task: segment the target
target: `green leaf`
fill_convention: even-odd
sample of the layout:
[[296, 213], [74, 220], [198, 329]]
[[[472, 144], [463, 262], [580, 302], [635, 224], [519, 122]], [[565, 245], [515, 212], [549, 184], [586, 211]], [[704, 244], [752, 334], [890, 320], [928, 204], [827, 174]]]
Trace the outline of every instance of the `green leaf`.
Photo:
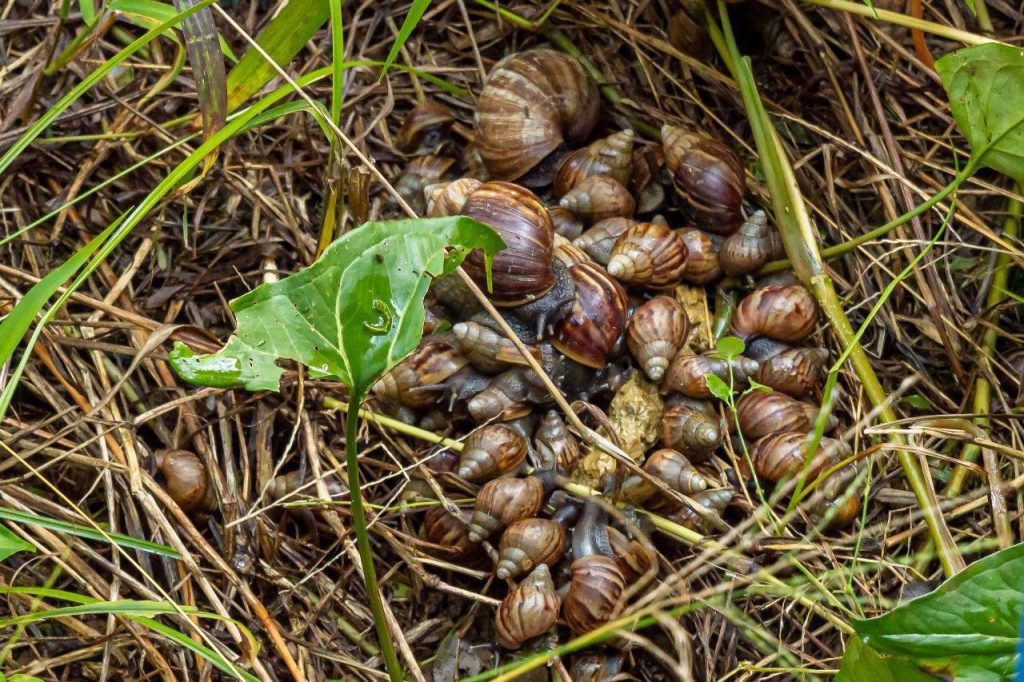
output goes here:
[[[275, 63], [282, 66], [287, 65], [320, 28], [324, 26], [329, 16], [328, 0], [290, 0], [257, 36], [256, 42]], [[229, 73], [227, 79], [227, 111], [234, 111], [276, 76], [277, 72], [260, 52], [250, 46]]]
[[1016, 667], [1018, 646], [1021, 642], [1018, 629], [1024, 601], [1024, 544], [1018, 544], [978, 561], [948, 580], [933, 592], [902, 605], [885, 615], [872, 619], [852, 622], [865, 644], [880, 652], [908, 657], [929, 668], [952, 674], [956, 680], [995, 680], [1011, 678]]
[[705, 378], [708, 390], [716, 397], [725, 402], [729, 402], [732, 396], [732, 391], [728, 384], [715, 374], [706, 374]]
[[[112, 11], [117, 12], [120, 17], [140, 27], [148, 29], [176, 16], [177, 12], [171, 4], [153, 0], [110, 0], [107, 6]], [[238, 62], [237, 58], [224, 38], [218, 32], [218, 41], [221, 53], [233, 63]], [[180, 42], [177, 36], [170, 31], [165, 36], [176, 42]]]
[[7, 508], [0, 507], [0, 519], [36, 526], [66, 534], [104, 542], [110, 541], [123, 548], [129, 548], [175, 559], [180, 559], [179, 553], [169, 546], [117, 533], [109, 533], [103, 534], [93, 527], [76, 524], [35, 514]]
[[966, 137], [972, 149], [972, 165], [984, 165], [1006, 174], [1019, 181], [1024, 180], [1024, 78], [1024, 50], [1002, 44], [991, 43], [962, 49], [946, 55], [938, 60], [935, 65], [945, 88], [957, 126]]
[[[205, 7], [182, 21], [181, 27], [185, 40], [186, 50], [196, 85], [205, 134], [207, 138], [223, 127], [226, 115], [226, 81], [224, 61], [219, 51], [218, 34], [214, 21], [212, 8]], [[195, 4], [198, 0], [174, 0], [174, 7], [181, 12]]]
[[384, 76], [399, 54], [401, 49], [412, 33], [415, 29], [426, 10], [430, 4], [430, 0], [414, 0], [384, 63], [381, 70], [381, 79]]
[[835, 678], [835, 682], [933, 682], [938, 679], [922, 671], [908, 659], [900, 657], [882, 656], [866, 645], [858, 637], [853, 637], [848, 642], [839, 673]]
[[86, 26], [92, 28], [96, 22], [96, 9], [93, 0], [79, 0], [78, 3], [82, 19]]
[[20, 551], [36, 552], [35, 546], [27, 542], [16, 535], [4, 525], [0, 524], [0, 561], [3, 561]]
[[718, 340], [716, 347], [717, 352], [723, 357], [727, 359], [731, 359], [742, 355], [745, 349], [745, 345], [742, 339], [734, 336], [726, 336]]
[[753, 379], [748, 378], [748, 382], [750, 386], [750, 390], [756, 390], [768, 393], [773, 392], [774, 389], [771, 387], [760, 383]]
[[424, 315], [423, 300], [431, 277], [452, 272], [475, 247], [483, 250], [488, 264], [504, 244], [493, 230], [464, 216], [368, 223], [338, 238], [313, 265], [277, 282], [261, 286], [231, 303], [239, 329], [220, 352], [199, 357], [180, 344], [171, 352], [170, 363], [177, 373], [189, 382], [222, 387], [243, 386], [251, 390], [277, 390], [283, 369], [275, 363], [280, 358], [295, 360], [324, 375], [334, 376], [362, 396], [374, 380], [413, 350], [421, 338]]

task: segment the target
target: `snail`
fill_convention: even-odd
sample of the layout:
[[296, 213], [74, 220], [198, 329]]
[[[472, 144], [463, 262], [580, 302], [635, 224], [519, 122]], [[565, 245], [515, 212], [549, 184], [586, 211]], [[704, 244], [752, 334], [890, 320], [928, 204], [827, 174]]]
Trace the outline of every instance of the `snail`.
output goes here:
[[[723, 488], [719, 489], [706, 490], [690, 496], [695, 502], [720, 515], [732, 500], [735, 494], [731, 488]], [[706, 532], [708, 528], [707, 521], [699, 514], [688, 506], [684, 505], [673, 513], [668, 515], [668, 519], [687, 528], [700, 532]]]
[[716, 281], [722, 277], [722, 268], [718, 251], [720, 238], [695, 228], [681, 228], [676, 232], [682, 239], [687, 248], [687, 256], [682, 278], [686, 282], [701, 285]]
[[565, 552], [566, 538], [565, 528], [557, 519], [528, 518], [514, 522], [505, 529], [499, 544], [499, 559], [495, 573], [499, 579], [510, 580], [531, 570], [536, 566], [542, 564], [553, 565], [559, 561]]
[[163, 486], [169, 495], [184, 512], [211, 512], [217, 509], [217, 497], [205, 466], [198, 456], [187, 450], [173, 449], [175, 450], [159, 450], [154, 453], [154, 461], [163, 478]]
[[592, 265], [596, 264], [591, 257], [568, 240], [556, 234], [553, 255], [568, 267], [574, 265], [587, 263]]
[[469, 320], [453, 325], [452, 330], [462, 351], [470, 363], [479, 371], [490, 374], [496, 374], [508, 369], [514, 365], [522, 364], [523, 360], [516, 346], [499, 332], [490, 327], [474, 320]]
[[656, 223], [639, 223], [628, 228], [615, 242], [607, 268], [608, 273], [617, 279], [638, 286], [653, 288], [663, 288], [679, 282], [685, 269], [687, 247], [679, 236], [669, 227]]
[[805, 339], [813, 332], [817, 320], [818, 308], [814, 298], [806, 288], [798, 284], [789, 286], [773, 285], [757, 289], [742, 299], [738, 305], [732, 319], [732, 333], [742, 339], [746, 340], [763, 335], [779, 341], [790, 343], [799, 343]]
[[621, 598], [625, 588], [625, 579], [615, 559], [608, 535], [604, 513], [593, 501], [588, 500], [573, 533], [573, 562], [570, 568], [571, 576], [569, 587], [563, 600], [562, 609], [565, 621], [576, 634], [583, 634], [591, 631], [612, 619], [621, 608]]
[[527, 449], [526, 439], [511, 428], [503, 424], [487, 424], [476, 429], [467, 437], [460, 458], [458, 474], [463, 479], [474, 482], [491, 479], [513, 470], [525, 460]]
[[422, 101], [407, 114], [396, 137], [396, 145], [399, 151], [409, 154], [429, 154], [435, 152], [456, 120], [455, 116], [451, 109], [442, 103], [431, 101]]
[[453, 319], [468, 319], [482, 310], [482, 306], [465, 281], [455, 273], [434, 278], [430, 286], [429, 291], [435, 301], [442, 307], [450, 313]]
[[636, 200], [638, 214], [652, 213], [661, 207], [665, 199], [665, 191], [660, 179], [664, 165], [664, 154], [661, 146], [648, 146], [634, 149], [632, 156], [632, 172], [628, 186]]
[[492, 178], [503, 180], [515, 180], [528, 173], [563, 145], [576, 145], [586, 139], [597, 122], [600, 101], [596, 85], [576, 59], [552, 49], [538, 48], [511, 55], [497, 63], [487, 77], [477, 102], [475, 117], [475, 140], [483, 163]]
[[486, 539], [514, 522], [535, 516], [541, 509], [546, 491], [551, 488], [552, 482], [537, 475], [523, 478], [502, 477], [491, 480], [482, 487], [477, 495], [469, 528], [469, 538], [476, 542]]
[[735, 233], [723, 240], [718, 257], [723, 272], [730, 277], [738, 277], [756, 271], [763, 265], [783, 252], [781, 239], [777, 232], [768, 224], [767, 217], [763, 210], [758, 210], [745, 221]]
[[745, 394], [736, 403], [736, 417], [744, 437], [753, 440], [778, 431], [801, 431], [805, 433], [811, 430], [819, 412], [818, 408], [779, 392], [766, 392], [757, 390]]
[[586, 147], [567, 154], [563, 156], [555, 172], [552, 185], [552, 195], [556, 198], [561, 198], [578, 186], [585, 179], [592, 176], [605, 176], [613, 179], [624, 185], [629, 184], [633, 169], [633, 146], [634, 134], [632, 130], [623, 130], [595, 141]]
[[[801, 474], [809, 455], [806, 451], [812, 439], [806, 432], [787, 431], [774, 433], [757, 440], [750, 449], [750, 459], [757, 477], [770, 482], [777, 482], [783, 479]], [[808, 468], [808, 480], [812, 480], [827, 467], [835, 463], [847, 455], [849, 451], [845, 443], [826, 437], [822, 437], [813, 455], [813, 459]]]
[[[664, 448], [654, 452], [648, 457], [643, 466], [645, 472], [663, 482], [671, 489], [686, 495], [691, 495], [706, 489], [708, 485], [707, 481], [683, 454], [673, 449]], [[626, 500], [635, 505], [641, 506], [658, 513], [677, 508], [679, 504], [673, 499], [659, 493], [656, 487], [640, 476], [628, 476], [623, 483], [622, 490]]]
[[747, 347], [745, 354], [759, 361], [759, 368], [753, 378], [760, 383], [773, 389], [795, 397], [801, 397], [811, 394], [820, 384], [828, 354], [827, 349], [820, 347], [792, 347], [764, 336], [753, 340]]
[[561, 601], [555, 589], [548, 566], [541, 563], [516, 587], [509, 591], [497, 608], [495, 619], [495, 630], [498, 644], [507, 649], [516, 650], [525, 642], [544, 633], [554, 626], [557, 621]]
[[472, 418], [479, 424], [495, 419], [507, 421], [523, 416], [531, 411], [531, 403], [541, 403], [549, 398], [533, 372], [525, 367], [514, 367], [493, 378], [484, 389], [471, 398], [466, 405]]
[[429, 508], [424, 517], [422, 528], [422, 534], [425, 540], [436, 546], [453, 561], [475, 558], [481, 551], [480, 545], [469, 538], [469, 528], [465, 512], [460, 519], [450, 513], [443, 507], [439, 505]]
[[613, 653], [596, 653], [591, 652], [575, 656], [570, 670], [570, 676], [573, 682], [607, 682], [620, 679], [624, 668], [624, 656], [621, 652]]
[[424, 188], [424, 195], [426, 202], [426, 216], [431, 217], [440, 217], [456, 215], [460, 213], [468, 197], [479, 188], [482, 182], [474, 178], [465, 177], [448, 182], [444, 182], [430, 185]]
[[722, 436], [718, 417], [713, 406], [710, 402], [684, 398], [666, 407], [662, 417], [661, 438], [663, 446], [683, 453], [692, 461], [700, 462], [708, 458], [721, 442]]
[[739, 385], [756, 372], [759, 363], [749, 358], [741, 356], [728, 361], [711, 354], [691, 355], [681, 352], [673, 360], [666, 371], [661, 388], [662, 393], [678, 392], [692, 398], [709, 398], [713, 396], [707, 385], [707, 375], [714, 374], [728, 384]]
[[682, 306], [673, 297], [657, 296], [637, 307], [630, 318], [627, 328], [626, 338], [629, 351], [651, 381], [656, 383], [661, 381], [669, 364], [681, 348], [689, 333], [689, 320]]
[[442, 384], [453, 375], [468, 364], [468, 358], [451, 344], [446, 335], [438, 335], [431, 339], [427, 339], [410, 355], [393, 368], [373, 385], [372, 392], [379, 397], [413, 408], [424, 408], [436, 403], [441, 399], [437, 390], [420, 390], [424, 387], [435, 387]]
[[741, 209], [744, 189], [744, 173], [742, 164], [734, 152], [722, 142], [701, 136], [670, 125], [665, 125], [661, 129], [666, 165], [672, 175], [674, 185], [679, 195], [687, 201], [698, 227], [723, 236], [731, 235], [743, 222]]
[[[828, 527], [843, 527], [849, 525], [861, 514], [861, 499], [863, 490], [848, 491], [847, 489], [856, 471], [856, 464], [851, 464], [827, 478], [821, 485], [817, 502], [811, 509], [818, 516], [824, 518], [830, 513], [834, 513]], [[850, 474], [846, 475], [847, 470], [852, 470]]]
[[705, 60], [713, 54], [711, 39], [707, 32], [688, 15], [685, 10], [678, 10], [668, 20], [667, 33], [670, 44], [679, 51], [697, 60]]
[[548, 213], [556, 234], [568, 240], [572, 240], [576, 238], [583, 232], [585, 225], [583, 221], [574, 213], [570, 210], [561, 206], [553, 206], [548, 208]]
[[537, 455], [539, 468], [547, 470], [556, 470], [569, 474], [574, 471], [581, 454], [579, 444], [569, 431], [557, 410], [552, 409], [546, 412], [538, 425], [534, 435], [534, 448]]
[[[274, 500], [279, 500], [295, 494], [303, 494], [307, 496], [318, 496], [318, 485], [312, 480], [308, 474], [300, 470], [296, 470], [288, 473], [279, 475], [271, 479], [265, 488], [269, 497]], [[340, 497], [347, 492], [347, 488], [332, 479], [326, 479], [324, 483], [327, 494], [330, 498]]]
[[402, 174], [394, 183], [394, 188], [398, 193], [418, 215], [422, 215], [426, 207], [426, 201], [424, 197], [424, 191], [426, 187], [442, 181], [454, 164], [456, 159], [450, 157], [427, 155], [414, 158], [405, 167]]
[[584, 179], [559, 200], [560, 206], [591, 222], [597, 222], [608, 218], [632, 216], [635, 210], [635, 200], [626, 187], [614, 178], [598, 175], [593, 175]]
[[613, 217], [595, 223], [578, 237], [573, 240], [573, 244], [585, 252], [596, 262], [606, 266], [611, 258], [611, 253], [616, 241], [625, 231], [639, 222], [631, 218], [623, 217]]
[[592, 368], [603, 368], [625, 327], [627, 308], [627, 296], [622, 286], [596, 265], [584, 263], [571, 266], [569, 270], [575, 283], [575, 299], [568, 313], [555, 324], [551, 340], [552, 345], [570, 359]]

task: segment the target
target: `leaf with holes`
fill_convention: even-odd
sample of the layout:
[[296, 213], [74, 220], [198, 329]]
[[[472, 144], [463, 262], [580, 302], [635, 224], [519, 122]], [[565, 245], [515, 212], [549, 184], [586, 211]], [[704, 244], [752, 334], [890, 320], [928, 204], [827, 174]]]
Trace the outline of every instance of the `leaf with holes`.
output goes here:
[[1017, 662], [1020, 639], [1019, 627], [1024, 601], [1024, 544], [1019, 544], [982, 559], [948, 580], [933, 592], [902, 605], [881, 617], [853, 622], [854, 628], [865, 644], [880, 653], [908, 658], [932, 671], [945, 673], [957, 680], [1003, 680], [1012, 678]]
[[320, 374], [338, 378], [360, 396], [382, 375], [416, 347], [421, 337], [424, 318], [423, 300], [432, 277], [452, 272], [473, 249], [482, 248], [488, 264], [504, 244], [492, 229], [464, 216], [368, 223], [336, 240], [313, 265], [275, 283], [263, 285], [230, 303], [237, 319], [237, 332], [220, 352], [199, 357], [179, 343], [170, 355], [171, 365], [182, 378], [193, 383], [225, 387], [242, 386], [251, 390], [277, 390], [283, 370], [276, 361], [283, 358], [301, 362]]
[[937, 61], [935, 65], [946, 91], [957, 126], [966, 137], [972, 149], [972, 165], [987, 166], [1019, 180], [1024, 180], [1024, 49], [993, 43], [965, 48], [946, 55]]

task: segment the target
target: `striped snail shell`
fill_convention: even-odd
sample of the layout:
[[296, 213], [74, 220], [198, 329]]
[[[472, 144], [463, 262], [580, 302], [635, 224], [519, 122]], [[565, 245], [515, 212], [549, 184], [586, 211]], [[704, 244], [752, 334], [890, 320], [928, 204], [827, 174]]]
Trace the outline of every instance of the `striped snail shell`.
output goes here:
[[559, 236], [568, 240], [576, 239], [583, 231], [585, 227], [584, 222], [569, 209], [557, 205], [548, 207], [548, 212], [557, 237]]
[[[694, 494], [691, 499], [718, 514], [722, 513], [735, 496], [734, 490], [728, 488], [707, 490]], [[703, 532], [708, 531], [707, 521], [699, 514], [687, 505], [684, 505], [666, 518], [694, 531]]]
[[[757, 476], [766, 481], [775, 482], [801, 474], [809, 456], [814, 458], [808, 468], [808, 480], [812, 480], [826, 468], [839, 461], [849, 453], [848, 447], [840, 441], [825, 437], [821, 438], [817, 448], [813, 453], [808, 453], [812, 436], [805, 432], [777, 432], [764, 437], [755, 442], [750, 451], [750, 458]], [[745, 469], [745, 462], [741, 462], [741, 468]]]
[[471, 540], [478, 542], [487, 538], [516, 521], [535, 516], [540, 510], [544, 499], [545, 487], [540, 478], [532, 476], [524, 478], [501, 477], [487, 482], [478, 492], [469, 526], [469, 536]]
[[635, 148], [632, 157], [632, 173], [628, 187], [636, 199], [638, 214], [647, 214], [659, 210], [665, 201], [665, 190], [660, 180], [665, 163], [663, 150], [660, 145]]
[[799, 398], [810, 394], [821, 385], [825, 364], [828, 359], [828, 351], [821, 347], [792, 347], [764, 336], [752, 341], [747, 347], [746, 354], [760, 361], [760, 367], [753, 377], [756, 381], [777, 391]]
[[528, 640], [535, 638], [546, 632], [556, 624], [561, 601], [556, 590], [547, 565], [540, 564], [516, 587], [509, 591], [497, 608], [495, 619], [495, 630], [498, 644], [507, 649], [515, 650]]
[[479, 188], [482, 182], [474, 178], [463, 177], [449, 182], [438, 183], [425, 187], [424, 194], [426, 201], [426, 217], [442, 217], [456, 215], [460, 213], [468, 197]]
[[625, 327], [628, 300], [624, 289], [600, 267], [589, 263], [572, 265], [569, 269], [575, 283], [576, 295], [570, 311], [554, 327], [551, 344], [570, 359], [589, 367], [603, 368]]
[[468, 320], [454, 324], [452, 330], [462, 351], [473, 366], [480, 371], [489, 374], [496, 374], [523, 363], [522, 357], [513, 343], [502, 334], [490, 327], [473, 320]]
[[722, 142], [701, 136], [674, 126], [666, 125], [661, 128], [666, 165], [673, 174], [673, 182], [678, 194], [687, 201], [698, 227], [725, 236], [734, 233], [743, 222], [742, 203], [744, 188], [744, 172], [742, 164], [734, 152]]
[[583, 634], [591, 631], [610, 621], [622, 609], [621, 598], [625, 588], [625, 579], [614, 558], [600, 555], [595, 555], [576, 559], [572, 564], [570, 585], [563, 601], [562, 610], [565, 621], [576, 634]]
[[504, 531], [499, 544], [499, 559], [495, 573], [499, 579], [508, 580], [530, 571], [536, 566], [542, 564], [552, 566], [562, 558], [566, 547], [566, 535], [564, 527], [556, 521], [550, 519], [528, 518], [513, 523]]
[[769, 224], [764, 210], [758, 210], [740, 226], [738, 230], [724, 240], [718, 255], [722, 269], [729, 277], [737, 277], [754, 272], [767, 262], [783, 252], [781, 238]]
[[635, 285], [653, 288], [663, 288], [679, 283], [684, 272], [687, 255], [687, 247], [680, 237], [669, 227], [656, 223], [639, 223], [628, 228], [615, 242], [607, 268], [608, 273], [621, 281]]
[[559, 471], [568, 474], [573, 472], [581, 455], [580, 447], [574, 436], [570, 433], [564, 421], [557, 410], [552, 409], [547, 411], [538, 425], [534, 435], [534, 446], [538, 459], [538, 467], [542, 469]]
[[456, 120], [455, 115], [449, 107], [439, 102], [427, 100], [419, 103], [407, 114], [396, 137], [396, 146], [400, 152], [412, 154], [428, 154], [435, 151], [442, 142]]
[[692, 461], [699, 462], [707, 459], [720, 444], [722, 439], [722, 431], [719, 425], [719, 419], [712, 403], [688, 398], [667, 406], [662, 416], [661, 438], [664, 446], [682, 452]]
[[586, 263], [592, 265], [596, 264], [591, 257], [568, 240], [556, 234], [553, 256], [560, 260], [568, 267], [574, 265]]
[[818, 414], [818, 408], [779, 392], [766, 392], [758, 390], [743, 395], [737, 402], [737, 419], [744, 437], [753, 440], [778, 431], [800, 431], [805, 433], [810, 431]]
[[663, 393], [678, 392], [688, 397], [704, 399], [714, 397], [707, 384], [707, 375], [714, 374], [727, 383], [731, 380], [737, 386], [741, 384], [758, 369], [758, 363], [752, 359], [740, 356], [729, 361], [710, 354], [694, 355], [680, 353], [674, 359], [666, 372], [661, 389]]
[[732, 318], [732, 333], [745, 340], [764, 335], [776, 340], [791, 343], [798, 343], [806, 339], [814, 330], [818, 314], [818, 307], [814, 298], [808, 290], [800, 284], [787, 286], [773, 285], [757, 289], [740, 301]]
[[596, 262], [606, 266], [611, 258], [612, 250], [618, 238], [628, 229], [639, 222], [629, 217], [613, 217], [595, 223], [578, 237], [573, 240], [573, 244], [584, 251]]
[[476, 429], [467, 437], [460, 458], [458, 474], [461, 478], [475, 482], [491, 479], [513, 470], [524, 461], [527, 451], [527, 442], [523, 436], [504, 424], [487, 424]]
[[684, 309], [674, 298], [667, 296], [657, 296], [637, 307], [629, 321], [626, 338], [629, 351], [651, 381], [660, 383], [668, 366], [683, 345], [689, 332], [689, 320]]
[[722, 269], [718, 251], [721, 238], [698, 229], [692, 228], [680, 228], [677, 232], [687, 247], [687, 257], [682, 279], [687, 282], [702, 285], [719, 280], [722, 276]]
[[410, 355], [384, 375], [373, 385], [372, 392], [379, 397], [413, 408], [424, 408], [440, 402], [441, 394], [436, 391], [422, 389], [443, 384], [449, 378], [469, 363], [468, 358], [450, 343], [445, 335], [436, 335], [432, 340], [428, 338]]
[[618, 181], [610, 177], [595, 175], [586, 178], [561, 198], [558, 205], [591, 222], [596, 222], [613, 217], [631, 217], [635, 210], [635, 200], [626, 187]]
[[561, 160], [556, 170], [552, 186], [552, 195], [556, 198], [561, 198], [587, 178], [593, 176], [607, 176], [624, 185], [628, 184], [633, 170], [633, 146], [634, 134], [632, 130], [623, 130], [595, 141], [586, 147], [566, 154]]
[[421, 531], [424, 539], [436, 546], [448, 557], [452, 560], [466, 559], [478, 555], [481, 549], [478, 543], [473, 542], [469, 537], [468, 514], [464, 512], [458, 518], [450, 513], [441, 506], [437, 505], [429, 508], [424, 517]]

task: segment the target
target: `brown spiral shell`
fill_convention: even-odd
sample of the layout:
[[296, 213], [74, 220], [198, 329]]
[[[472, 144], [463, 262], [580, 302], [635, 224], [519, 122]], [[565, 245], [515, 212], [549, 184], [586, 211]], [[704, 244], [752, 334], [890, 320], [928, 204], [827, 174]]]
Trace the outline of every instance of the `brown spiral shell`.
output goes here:
[[[554, 236], [554, 229], [546, 210], [535, 194], [520, 186], [504, 182], [486, 182], [470, 195], [463, 207], [462, 214], [492, 227], [506, 244], [506, 248], [497, 254], [493, 262], [493, 293], [490, 297], [496, 306], [514, 306], [541, 296], [555, 285], [555, 276], [551, 266]], [[483, 290], [487, 284], [484, 258], [481, 251], [475, 249], [464, 261], [463, 268]]]
[[[721, 514], [732, 500], [735, 495], [734, 491], [728, 487], [720, 489], [707, 490], [694, 494], [691, 499], [716, 513]], [[687, 505], [683, 506], [666, 517], [675, 523], [699, 532], [704, 532], [708, 531], [707, 521], [699, 514]]]
[[706, 460], [721, 442], [723, 436], [718, 417], [711, 403], [691, 399], [667, 406], [662, 416], [661, 437], [664, 446], [682, 452], [692, 461], [698, 462]]
[[584, 251], [596, 262], [604, 266], [609, 262], [614, 244], [623, 233], [638, 222], [632, 218], [618, 217], [613, 217], [595, 223], [578, 237], [573, 240], [573, 244]]
[[553, 255], [564, 263], [567, 267], [573, 265], [586, 263], [591, 264], [595, 264], [593, 260], [583, 251], [577, 247], [570, 241], [556, 234]]
[[740, 301], [733, 316], [732, 323], [732, 334], [746, 340], [762, 335], [788, 343], [799, 343], [808, 337], [814, 330], [818, 314], [818, 307], [814, 298], [808, 290], [800, 284], [787, 286], [773, 285], [757, 289]]
[[584, 222], [569, 209], [557, 205], [548, 207], [549, 216], [556, 234], [556, 238], [559, 236], [569, 240], [576, 239], [583, 231], [585, 227]]
[[[298, 470], [279, 475], [271, 479], [266, 487], [266, 491], [269, 497], [274, 500], [280, 500], [290, 495], [297, 494], [314, 497], [318, 496], [318, 487], [309, 474]], [[324, 483], [328, 496], [332, 498], [341, 496], [346, 492], [346, 488], [333, 479], [326, 479]]]
[[627, 345], [634, 358], [652, 382], [660, 382], [668, 366], [683, 345], [689, 333], [689, 320], [683, 307], [674, 298], [667, 296], [657, 296], [637, 307], [627, 325]]
[[419, 103], [407, 114], [396, 137], [396, 145], [399, 151], [406, 153], [430, 153], [438, 147], [447, 133], [455, 122], [455, 115], [449, 107], [439, 102], [427, 100]]
[[539, 564], [553, 565], [559, 561], [565, 552], [566, 544], [566, 533], [562, 525], [550, 519], [528, 518], [513, 523], [504, 531], [499, 544], [499, 559], [495, 573], [499, 579], [506, 580], [512, 579], [529, 571]]
[[530, 402], [534, 401], [536, 389], [529, 382], [527, 378], [532, 371], [523, 367], [514, 367], [493, 378], [488, 386], [471, 398], [467, 404], [467, 409], [474, 420], [479, 424], [495, 419], [509, 421], [529, 414], [531, 410]]
[[205, 466], [198, 456], [188, 450], [159, 450], [154, 453], [155, 463], [163, 478], [163, 486], [169, 495], [184, 512], [211, 512], [217, 508], [217, 497]]
[[581, 455], [580, 447], [576, 439], [569, 431], [557, 410], [552, 409], [547, 411], [538, 425], [534, 434], [534, 444], [538, 459], [538, 466], [542, 469], [553, 469], [568, 474], [573, 472]]
[[562, 606], [563, 617], [571, 629], [577, 634], [583, 634], [591, 631], [611, 620], [621, 610], [620, 600], [625, 589], [625, 580], [615, 560], [607, 556], [596, 555], [576, 559], [571, 567], [572, 578]]
[[475, 116], [475, 138], [482, 161], [493, 179], [514, 180], [530, 171], [563, 144], [578, 144], [586, 138], [596, 124], [600, 102], [597, 87], [580, 64], [575, 59], [553, 49], [538, 48], [511, 55], [497, 63], [487, 77], [478, 101]]
[[632, 156], [632, 173], [628, 187], [636, 199], [637, 205], [637, 213], [641, 214], [652, 213], [661, 207], [665, 199], [665, 190], [660, 180], [664, 165], [664, 154], [661, 146], [648, 146], [635, 149]]
[[426, 216], [431, 217], [442, 217], [456, 215], [460, 213], [468, 197], [479, 188], [482, 182], [474, 178], [463, 177], [449, 182], [444, 182], [427, 186], [424, 190], [424, 195], [426, 199]]
[[781, 239], [777, 232], [769, 225], [764, 210], [758, 210], [749, 219], [744, 222], [738, 230], [723, 241], [718, 257], [723, 271], [730, 277], [737, 277], [754, 272], [771, 259], [781, 254], [783, 250]]
[[737, 420], [745, 438], [754, 440], [778, 431], [798, 431], [806, 433], [810, 431], [818, 414], [818, 410], [815, 406], [805, 403], [780, 392], [766, 392], [758, 390], [743, 395], [737, 402]]
[[[690, 495], [708, 488], [707, 480], [701, 475], [686, 456], [676, 450], [664, 448], [653, 452], [644, 463], [643, 470], [650, 475], [666, 484], [671, 489], [686, 495]], [[653, 512], [664, 513], [678, 508], [679, 504], [676, 500], [660, 493], [652, 483], [640, 476], [629, 476], [623, 481], [622, 490], [625, 499], [635, 505], [640, 505]]]
[[403, 360], [374, 384], [372, 390], [377, 396], [413, 408], [425, 408], [437, 403], [441, 398], [441, 394], [436, 391], [421, 389], [442, 384], [453, 375], [468, 364], [468, 358], [451, 344], [442, 340], [425, 340], [412, 354]]
[[679, 283], [684, 272], [688, 253], [685, 243], [670, 227], [656, 223], [639, 223], [628, 228], [615, 242], [607, 268], [608, 273], [620, 281], [652, 288], [663, 288]]
[[562, 353], [573, 360], [589, 367], [603, 368], [625, 327], [628, 299], [624, 289], [598, 266], [590, 264], [577, 264], [569, 268], [576, 286], [576, 297], [570, 312], [555, 325], [551, 343]]
[[[811, 437], [807, 432], [777, 432], [764, 437], [755, 442], [750, 451], [750, 458], [758, 478], [771, 482], [775, 482], [798, 475], [802, 472], [807, 457], [806, 450], [809, 446]], [[822, 437], [808, 470], [808, 481], [818, 476], [824, 469], [841, 460], [849, 451], [845, 444], [830, 438]], [[745, 469], [745, 463], [741, 461], [741, 468]]]
[[473, 557], [481, 551], [479, 544], [470, 540], [467, 513], [463, 513], [461, 518], [456, 517], [446, 511], [441, 505], [429, 508], [425, 515], [421, 531], [424, 539], [437, 546], [444, 554], [452, 560], [458, 560]]
[[742, 356], [735, 358], [730, 362], [710, 354], [692, 355], [680, 353], [674, 359], [666, 372], [661, 389], [663, 393], [676, 392], [692, 398], [709, 398], [713, 396], [707, 385], [706, 375], [714, 374], [727, 383], [730, 381], [730, 363], [732, 367], [732, 380], [735, 386], [739, 386], [758, 369], [758, 362]]
[[688, 203], [698, 227], [725, 236], [733, 233], [743, 222], [741, 209], [744, 189], [744, 172], [742, 164], [734, 152], [722, 142], [701, 136], [674, 126], [664, 125], [661, 130], [667, 168], [673, 173], [673, 181], [677, 191]]
[[695, 284], [702, 285], [719, 280], [723, 276], [718, 251], [720, 238], [695, 228], [681, 228], [676, 232], [682, 239], [687, 248], [688, 253], [685, 267], [682, 277], [683, 281]]
[[513, 470], [524, 461], [527, 451], [527, 444], [525, 438], [507, 425], [501, 424], [487, 424], [476, 429], [466, 438], [460, 458], [458, 473], [460, 477], [473, 482], [488, 480]]
[[535, 516], [542, 506], [545, 492], [543, 483], [536, 477], [519, 478], [503, 477], [489, 481], [481, 488], [477, 495], [469, 527], [469, 536], [471, 540], [478, 542], [487, 538], [516, 521]]
[[503, 335], [490, 327], [472, 320], [454, 324], [452, 330], [462, 351], [473, 366], [480, 371], [487, 374], [496, 374], [506, 370], [514, 365], [522, 364], [521, 355], [513, 343]]
[[596, 222], [613, 217], [629, 217], [635, 212], [635, 201], [629, 190], [618, 181], [610, 177], [595, 175], [586, 178], [561, 198], [559, 205], [592, 222]]
[[[790, 347], [763, 337], [751, 343], [747, 350], [748, 355], [760, 360], [760, 367], [753, 377], [756, 381], [777, 391], [796, 397], [803, 397], [812, 393], [814, 389], [820, 387], [825, 366], [828, 359], [828, 351], [821, 347]], [[782, 346], [763, 359], [758, 357], [752, 352], [756, 347], [769, 344]]]
[[495, 630], [498, 644], [507, 649], [515, 650], [527, 641], [544, 633], [554, 626], [557, 621], [561, 601], [556, 591], [547, 565], [540, 564], [518, 586], [508, 592], [497, 608], [495, 619]]
[[591, 176], [607, 176], [624, 185], [629, 183], [633, 168], [633, 146], [634, 134], [632, 130], [623, 130], [601, 139], [596, 140], [586, 147], [567, 154], [562, 158], [556, 170], [552, 186], [552, 193], [555, 198], [560, 198], [576, 187], [585, 179]]
[[424, 196], [424, 188], [442, 181], [457, 160], [451, 157], [428, 155], [413, 158], [405, 167], [402, 174], [394, 183], [394, 188], [418, 215], [422, 215], [426, 207], [426, 200]]

